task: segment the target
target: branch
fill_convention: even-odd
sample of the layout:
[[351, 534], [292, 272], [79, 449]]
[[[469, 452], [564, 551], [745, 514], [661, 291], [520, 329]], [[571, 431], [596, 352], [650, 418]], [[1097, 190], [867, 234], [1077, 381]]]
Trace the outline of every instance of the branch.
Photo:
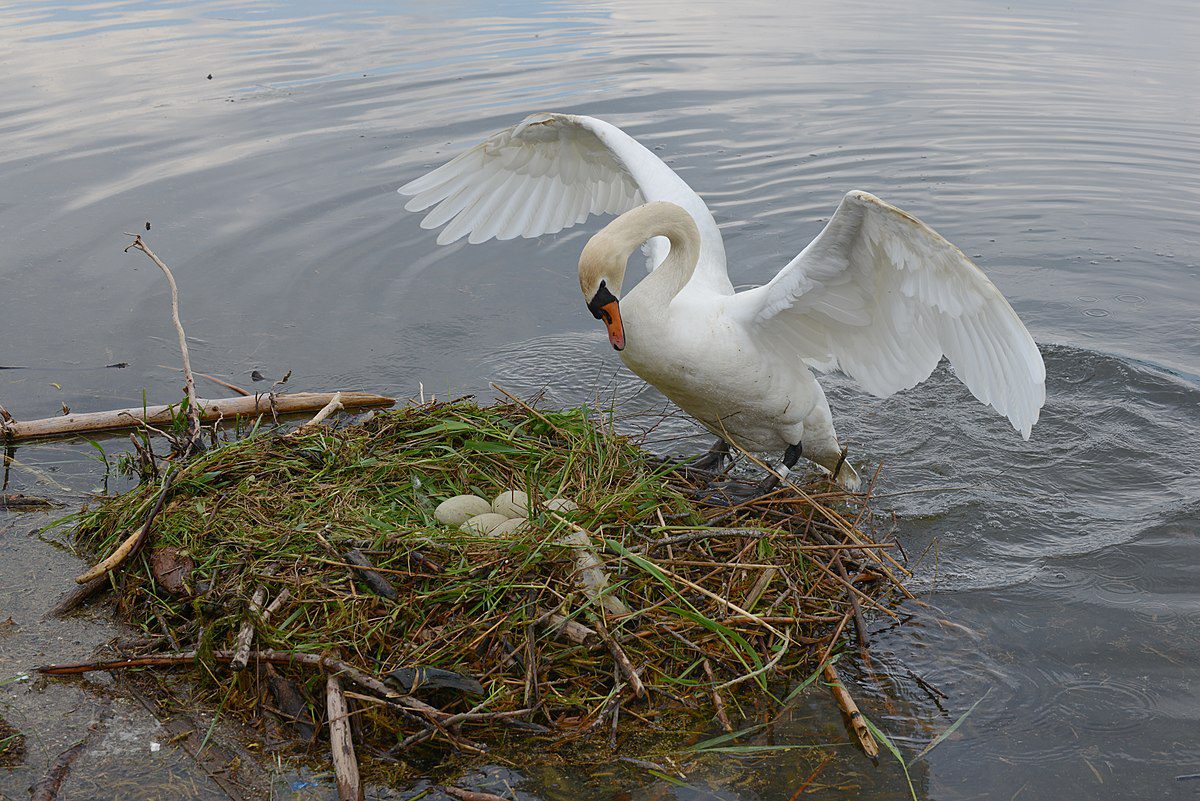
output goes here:
[[135, 241], [124, 250], [136, 249], [148, 256], [165, 275], [170, 286], [171, 294], [172, 316], [180, 345], [187, 397], [189, 402], [188, 417], [188, 435], [186, 447], [190, 450], [198, 442], [200, 434], [200, 421], [194, 375], [191, 368], [190, 357], [185, 333], [179, 316], [179, 296], [176, 281], [171, 271], [143, 241], [140, 235], [133, 234]]

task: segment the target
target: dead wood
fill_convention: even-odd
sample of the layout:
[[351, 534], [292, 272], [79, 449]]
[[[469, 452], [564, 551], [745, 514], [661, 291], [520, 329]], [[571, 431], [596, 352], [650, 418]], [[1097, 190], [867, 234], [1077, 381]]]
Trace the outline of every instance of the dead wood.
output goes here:
[[339, 801], [362, 801], [363, 795], [351, 730], [348, 705], [339, 680], [336, 674], [330, 674], [327, 679], [326, 687], [327, 721], [329, 730], [331, 753], [336, 775]]
[[855, 701], [841, 681], [831, 661], [824, 666], [823, 673], [834, 699], [845, 716], [852, 733], [868, 756], [874, 758], [878, 756], [879, 750], [875, 739], [863, 721], [862, 715]]
[[89, 727], [84, 737], [58, 755], [43, 778], [34, 784], [30, 789], [30, 801], [54, 801], [75, 760], [81, 755], [102, 727], [99, 722], [94, 722]]
[[[142, 423], [153, 425], [170, 424], [179, 405], [156, 405], [97, 412], [83, 413], [29, 421], [13, 421], [7, 424], [7, 432], [12, 443], [42, 438], [121, 430], [138, 427]], [[337, 393], [296, 393], [274, 396], [274, 404], [268, 395], [243, 396], [221, 399], [197, 399], [195, 403], [201, 423], [229, 422], [237, 418], [255, 417], [274, 413], [284, 415], [308, 412], [324, 408]], [[341, 392], [341, 404], [348, 409], [355, 409], [393, 406], [395, 398], [362, 392]]]

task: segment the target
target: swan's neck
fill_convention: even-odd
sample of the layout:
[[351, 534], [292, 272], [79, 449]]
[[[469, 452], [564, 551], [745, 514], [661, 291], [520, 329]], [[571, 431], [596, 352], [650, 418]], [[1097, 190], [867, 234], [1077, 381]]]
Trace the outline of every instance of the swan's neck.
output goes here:
[[692, 217], [681, 207], [669, 202], [652, 202], [623, 214], [595, 235], [585, 248], [581, 261], [581, 268], [587, 263], [608, 265], [606, 281], [619, 293], [629, 258], [637, 248], [654, 236], [665, 236], [671, 242], [668, 257], [637, 285], [635, 292], [645, 300], [666, 304], [689, 282], [697, 265], [700, 249], [699, 231]]

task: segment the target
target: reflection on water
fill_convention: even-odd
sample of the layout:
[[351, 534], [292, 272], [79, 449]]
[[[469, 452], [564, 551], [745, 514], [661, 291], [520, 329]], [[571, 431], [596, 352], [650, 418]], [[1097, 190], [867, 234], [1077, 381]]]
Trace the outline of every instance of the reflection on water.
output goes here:
[[[29, 368], [0, 371], [0, 402], [23, 418], [137, 403], [177, 392], [165, 289], [149, 264], [122, 253], [125, 231], [141, 230], [177, 273], [197, 367], [248, 384], [252, 369], [310, 389], [357, 387], [394, 392], [487, 393], [490, 380], [561, 403], [618, 398], [628, 426], [664, 409], [660, 397], [620, 370], [579, 300], [572, 268], [592, 225], [541, 240], [437, 247], [393, 191], [400, 183], [534, 109], [575, 110], [607, 118], [651, 146], [707, 199], [723, 229], [735, 283], [762, 282], [810, 241], [848, 188], [864, 188], [921, 216], [976, 259], [1010, 298], [1046, 352], [1049, 401], [1031, 442], [1024, 443], [944, 371], [920, 388], [880, 404], [835, 378], [828, 392], [854, 458], [878, 465], [910, 553], [927, 553], [916, 579], [926, 602], [912, 625], [877, 633], [879, 660], [897, 680], [859, 693], [910, 756], [986, 692], [986, 698], [958, 732], [913, 769], [923, 795], [937, 799], [1193, 797], [1196, 786], [1174, 776], [1200, 772], [1195, 528], [1200, 517], [1200, 263], [1194, 253], [1200, 213], [1198, 24], [1189, 3], [1160, 0], [1137, 7], [1105, 0], [1076, 3], [806, 3], [527, 2], [508, 3], [21, 2], [0, 8], [0, 365]], [[792, 753], [765, 760], [724, 760], [680, 789], [640, 773], [576, 766], [531, 772], [529, 789], [547, 798], [630, 789], [633, 798], [789, 798], [816, 765]], [[45, 641], [82, 658], [97, 641], [70, 625], [44, 631], [37, 610], [48, 589], [68, 582], [74, 563], [27, 536], [28, 518], [1, 518], [0, 609], [16, 611], [21, 633], [0, 642], [0, 679], [35, 660]], [[85, 491], [101, 481], [85, 445], [22, 447], [10, 481], [27, 492]], [[907, 797], [895, 764], [871, 765], [846, 753], [822, 772], [813, 795]], [[771, 736], [808, 742], [841, 737], [826, 698], [815, 692]], [[671, 418], [654, 431], [659, 447], [683, 451], [699, 446], [687, 421]], [[38, 696], [6, 688], [5, 715], [41, 725]], [[30, 765], [70, 739], [72, 726], [47, 724]], [[0, 792], [23, 793], [28, 773], [0, 776]]]

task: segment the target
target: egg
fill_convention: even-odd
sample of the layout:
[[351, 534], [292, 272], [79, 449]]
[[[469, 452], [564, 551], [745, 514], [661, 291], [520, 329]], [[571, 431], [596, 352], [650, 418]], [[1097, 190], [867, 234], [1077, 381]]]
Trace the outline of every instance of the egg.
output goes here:
[[528, 522], [526, 518], [521, 517], [519, 518], [510, 518], [492, 529], [490, 533], [494, 536], [502, 536], [514, 533], [526, 527]]
[[436, 520], [448, 525], [460, 525], [475, 516], [491, 512], [491, 505], [484, 499], [475, 495], [468, 494], [455, 496], [444, 501], [437, 507], [434, 513]]
[[569, 499], [560, 497], [557, 497], [550, 500], [545, 503], [545, 510], [563, 513], [569, 513], [575, 511], [579, 508], [575, 502]]
[[471, 517], [460, 526], [461, 530], [468, 533], [485, 534], [490, 534], [499, 526], [510, 519], [491, 511]]
[[503, 515], [508, 518], [523, 518], [527, 516], [529, 500], [525, 492], [518, 490], [511, 490], [502, 493], [495, 498], [491, 505], [491, 511]]

